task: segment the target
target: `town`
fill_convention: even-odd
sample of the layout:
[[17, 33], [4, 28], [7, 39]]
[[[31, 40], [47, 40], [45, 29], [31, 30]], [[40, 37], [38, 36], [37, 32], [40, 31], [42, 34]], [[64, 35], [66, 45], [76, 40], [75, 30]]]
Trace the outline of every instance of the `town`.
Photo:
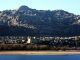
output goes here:
[[80, 49], [80, 36], [66, 37], [51, 37], [45, 36], [47, 37], [43, 36], [44, 37], [35, 36], [37, 37], [33, 36], [0, 36], [0, 50], [13, 49], [11, 50], [15, 49], [16, 51], [16, 49], [23, 50], [73, 50], [78, 49], [76, 50]]

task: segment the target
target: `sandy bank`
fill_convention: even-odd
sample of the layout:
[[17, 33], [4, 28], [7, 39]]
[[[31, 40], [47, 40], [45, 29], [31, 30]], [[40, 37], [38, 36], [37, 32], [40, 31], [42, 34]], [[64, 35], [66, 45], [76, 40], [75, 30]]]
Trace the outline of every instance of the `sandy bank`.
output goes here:
[[70, 51], [0, 51], [0, 55], [71, 55], [76, 54], [80, 54], [80, 52]]

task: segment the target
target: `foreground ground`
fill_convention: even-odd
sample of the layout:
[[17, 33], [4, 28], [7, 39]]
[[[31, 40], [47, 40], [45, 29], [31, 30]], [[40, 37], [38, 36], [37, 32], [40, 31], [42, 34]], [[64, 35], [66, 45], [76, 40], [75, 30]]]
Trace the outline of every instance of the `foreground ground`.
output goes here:
[[0, 55], [71, 55], [76, 54], [80, 54], [80, 51], [0, 51]]

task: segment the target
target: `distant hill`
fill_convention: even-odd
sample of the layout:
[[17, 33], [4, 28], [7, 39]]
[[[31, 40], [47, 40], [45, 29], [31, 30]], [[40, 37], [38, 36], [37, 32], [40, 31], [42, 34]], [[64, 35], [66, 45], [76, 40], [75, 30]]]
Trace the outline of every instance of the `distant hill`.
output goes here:
[[32, 9], [26, 6], [22, 6], [17, 10], [8, 10], [0, 11], [0, 36], [76, 36], [80, 35], [80, 15], [75, 15], [72, 13], [67, 12], [63, 10], [56, 10], [52, 11], [48, 10], [40, 10]]

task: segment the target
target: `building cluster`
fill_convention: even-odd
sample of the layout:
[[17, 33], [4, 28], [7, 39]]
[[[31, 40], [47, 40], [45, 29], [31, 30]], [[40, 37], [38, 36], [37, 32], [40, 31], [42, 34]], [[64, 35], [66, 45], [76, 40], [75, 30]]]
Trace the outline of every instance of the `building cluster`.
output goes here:
[[0, 44], [3, 44], [1, 43], [6, 44], [37, 44], [42, 42], [51, 41], [57, 41], [60, 40], [58, 41], [62, 40], [66, 40], [64, 41], [69, 40], [79, 40], [80, 38], [80, 36], [68, 37], [37, 37], [25, 36], [0, 36]]

